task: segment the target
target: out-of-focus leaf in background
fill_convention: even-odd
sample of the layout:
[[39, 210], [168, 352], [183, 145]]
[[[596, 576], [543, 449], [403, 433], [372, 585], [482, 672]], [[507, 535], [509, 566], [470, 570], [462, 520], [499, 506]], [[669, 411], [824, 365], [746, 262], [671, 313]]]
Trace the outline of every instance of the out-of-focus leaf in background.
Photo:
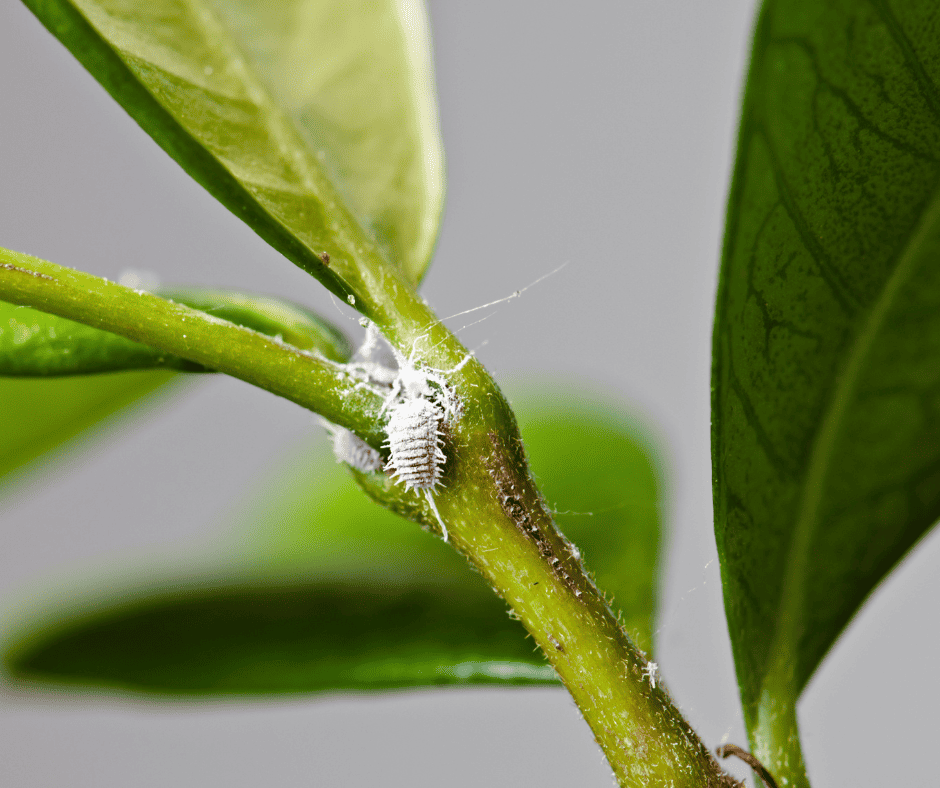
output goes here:
[[133, 404], [144, 400], [176, 377], [173, 373], [165, 371], [142, 371], [108, 375], [61, 378], [56, 379], [0, 378], [0, 491], [7, 482], [8, 475], [86, 432], [92, 427]]
[[[555, 676], [502, 603], [454, 550], [412, 523], [377, 508], [317, 443], [278, 469], [233, 528], [235, 572], [207, 569], [203, 577], [167, 583], [166, 589], [130, 589], [122, 600], [38, 613], [8, 650], [7, 663], [14, 675], [34, 679], [164, 693], [203, 694], [274, 693], [478, 683], [552, 683]], [[570, 391], [515, 398], [532, 465], [567, 532], [574, 539], [600, 583], [623, 609], [625, 624], [643, 646], [649, 648], [656, 595], [656, 562], [660, 541], [659, 490], [661, 479], [644, 432], [610, 400], [574, 396]]]

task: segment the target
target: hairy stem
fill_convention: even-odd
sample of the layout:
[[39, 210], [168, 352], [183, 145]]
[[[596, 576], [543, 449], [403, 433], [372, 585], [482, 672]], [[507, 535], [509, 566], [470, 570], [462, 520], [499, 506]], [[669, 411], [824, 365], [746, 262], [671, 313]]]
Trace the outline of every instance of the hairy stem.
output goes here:
[[[450, 543], [470, 560], [523, 623], [567, 687], [607, 757], [621, 786], [638, 787], [711, 788], [736, 786], [736, 781], [725, 775], [682, 716], [650, 667], [648, 659], [629, 639], [589, 577], [577, 551], [557, 529], [527, 470], [523, 451], [510, 413], [496, 409], [495, 429], [474, 428], [475, 416], [465, 401], [466, 411], [447, 442], [446, 485], [435, 493], [436, 506], [448, 530]], [[420, 497], [388, 482], [382, 474], [361, 474], [357, 477], [374, 499], [402, 513], [422, 506]], [[419, 519], [434, 528], [436, 518], [427, 508]]]
[[791, 788], [810, 788], [800, 741], [796, 705], [798, 695], [792, 673], [795, 660], [777, 657], [772, 664], [772, 670], [767, 674], [775, 680], [765, 683], [757, 708], [756, 720], [749, 724], [753, 753], [773, 776], [779, 785]]
[[649, 660], [631, 641], [587, 573], [577, 550], [558, 530], [530, 474], [518, 428], [509, 405], [488, 373], [438, 320], [412, 288], [404, 284], [369, 297], [390, 320], [382, 328], [401, 353], [444, 374], [460, 403], [463, 414], [446, 430], [444, 482], [434, 493], [436, 514], [416, 491], [408, 492], [379, 473], [356, 475], [371, 497], [393, 510], [421, 520], [439, 532], [437, 513], [446, 525], [449, 542], [475, 566], [524, 624], [575, 699], [622, 786], [672, 786], [676, 788], [735, 786], [737, 782], [725, 774], [682, 716], [652, 671]]
[[[409, 284], [390, 267], [373, 278], [366, 302], [388, 338], [415, 363], [431, 366], [446, 378], [461, 406], [461, 415], [447, 430], [444, 486], [434, 493], [434, 502], [454, 546], [479, 570], [527, 628], [573, 696], [623, 787], [715, 788], [738, 785], [720, 767], [689, 726], [651, 670], [648, 658], [631, 642], [589, 576], [575, 547], [558, 531], [529, 471], [515, 419], [504, 397], [484, 369], [433, 314]], [[385, 438], [380, 396], [350, 380], [339, 366], [187, 307], [23, 255], [0, 250], [0, 298], [82, 322], [151, 345], [260, 386], [315, 411], [379, 447]], [[436, 523], [426, 500], [374, 473], [359, 476], [371, 495], [390, 508]]]

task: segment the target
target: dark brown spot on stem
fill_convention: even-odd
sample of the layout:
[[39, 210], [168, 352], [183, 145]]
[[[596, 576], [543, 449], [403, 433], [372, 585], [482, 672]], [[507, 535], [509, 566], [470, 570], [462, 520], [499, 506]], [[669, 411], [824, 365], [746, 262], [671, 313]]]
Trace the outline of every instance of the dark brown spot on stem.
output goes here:
[[[526, 487], [525, 480], [513, 472], [513, 467], [524, 467], [525, 458], [521, 443], [517, 446], [516, 457], [509, 459], [498, 434], [493, 430], [487, 434], [493, 446], [493, 452], [487, 459], [486, 465], [489, 473], [495, 484], [499, 501], [503, 511], [521, 533], [534, 542], [542, 558], [547, 559], [553, 574], [580, 599], [583, 593], [566, 569], [563, 561], [556, 553], [551, 540], [551, 534], [541, 528], [552, 530], [551, 523], [542, 526], [533, 519], [526, 505], [523, 491]], [[511, 465], [513, 461], [524, 464], [520, 466]]]

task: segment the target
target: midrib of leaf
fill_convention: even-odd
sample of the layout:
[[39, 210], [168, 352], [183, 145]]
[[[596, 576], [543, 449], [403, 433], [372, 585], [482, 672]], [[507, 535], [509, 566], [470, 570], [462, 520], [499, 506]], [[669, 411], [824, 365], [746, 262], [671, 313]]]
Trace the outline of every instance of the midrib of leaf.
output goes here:
[[898, 262], [857, 333], [826, 409], [824, 417], [813, 443], [790, 548], [785, 565], [778, 616], [778, 626], [770, 652], [771, 656], [761, 686], [761, 705], [757, 722], [758, 729], [767, 728], [770, 721], [763, 716], [773, 714], [774, 709], [763, 709], [764, 698], [794, 703], [800, 688], [795, 686], [796, 650], [801, 633], [809, 553], [815, 532], [820, 523], [819, 512], [835, 447], [843, 421], [852, 404], [855, 391], [867, 357], [901, 289], [917, 268], [920, 249], [940, 220], [940, 189], [935, 188], [934, 195], [898, 257]]
[[[434, 98], [433, 66], [429, 50], [423, 43], [430, 39], [425, 11], [422, 0], [394, 0], [394, 13], [400, 23], [402, 50], [410, 66], [409, 70], [413, 76], [409, 88], [412, 126], [422, 141], [417, 147], [423, 153], [420, 157], [421, 189], [427, 195], [440, 190], [444, 163], [443, 150], [439, 143], [437, 107]], [[286, 51], [305, 49], [317, 37], [311, 33], [323, 31], [317, 8], [318, 2], [296, 4], [294, 23], [285, 46]], [[323, 73], [310, 75], [311, 81], [300, 94], [309, 102], [320, 91], [328, 90], [335, 82], [342, 82], [343, 72], [351, 68], [350, 63], [328, 64]], [[388, 176], [394, 176], [394, 156], [389, 160], [388, 169], [382, 177], [375, 179], [381, 184], [359, 205], [367, 215], [377, 216], [377, 207], [383, 202], [383, 193], [401, 186]], [[417, 260], [423, 261], [430, 257], [437, 235], [437, 220], [430, 215], [425, 215], [418, 236], [413, 244]], [[401, 261], [413, 278], [420, 280], [425, 268], [417, 269], [406, 259]], [[330, 115], [330, 120], [342, 125], [338, 118]]]

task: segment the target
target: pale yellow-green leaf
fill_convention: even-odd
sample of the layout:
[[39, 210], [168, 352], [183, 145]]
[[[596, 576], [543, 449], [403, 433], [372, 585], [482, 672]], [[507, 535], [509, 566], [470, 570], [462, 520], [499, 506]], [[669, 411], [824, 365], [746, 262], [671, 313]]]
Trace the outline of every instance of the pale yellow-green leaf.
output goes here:
[[[429, 262], [439, 221], [443, 196], [443, 167], [431, 76], [429, 40], [423, 5], [415, 2], [328, 3], [310, 0], [284, 0], [274, 3], [245, 0], [24, 0], [28, 6], [139, 123], [189, 173], [266, 240], [344, 299], [374, 290], [389, 263], [417, 284]], [[369, 301], [356, 304], [368, 314]]]

